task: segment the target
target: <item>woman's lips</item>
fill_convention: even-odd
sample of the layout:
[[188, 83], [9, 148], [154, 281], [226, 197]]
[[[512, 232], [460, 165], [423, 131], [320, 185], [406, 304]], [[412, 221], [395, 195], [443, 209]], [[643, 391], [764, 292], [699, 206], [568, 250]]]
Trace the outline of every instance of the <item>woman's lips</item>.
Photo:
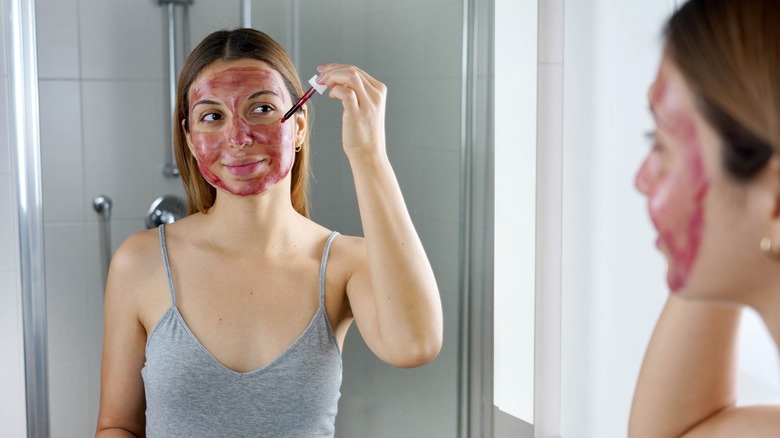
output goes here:
[[225, 165], [229, 172], [234, 175], [239, 176], [244, 176], [252, 174], [256, 172], [265, 162], [265, 160], [259, 160], [246, 163], [241, 163], [227, 164]]

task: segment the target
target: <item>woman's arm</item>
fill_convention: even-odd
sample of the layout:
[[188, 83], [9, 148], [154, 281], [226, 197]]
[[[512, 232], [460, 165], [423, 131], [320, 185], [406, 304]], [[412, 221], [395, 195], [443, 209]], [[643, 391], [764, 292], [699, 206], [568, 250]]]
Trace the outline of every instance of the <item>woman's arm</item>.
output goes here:
[[741, 309], [685, 300], [671, 296], [660, 317], [648, 347], [635, 392], [629, 424], [629, 436], [633, 438], [700, 437], [776, 437], [780, 428], [780, 410], [775, 407], [736, 408], [736, 378], [737, 372], [736, 341]]
[[407, 210], [396, 178], [387, 157], [385, 146], [384, 118], [386, 87], [356, 67], [332, 64], [320, 67], [321, 78], [331, 89], [330, 96], [342, 101], [344, 107], [343, 124], [343, 136], [344, 148], [352, 169], [365, 240], [351, 246], [356, 257], [355, 267], [347, 285], [347, 294], [356, 323], [366, 343], [379, 358], [394, 366], [411, 367], [422, 365], [434, 359], [441, 348], [443, 327], [441, 302], [433, 272]]
[[111, 262], [105, 296], [104, 339], [101, 372], [100, 406], [96, 434], [96, 438], [123, 437], [145, 437], [145, 398], [141, 371], [145, 358], [146, 332], [139, 319], [139, 292], [135, 278], [142, 274], [138, 272], [138, 260], [142, 250], [138, 236], [132, 236], [118, 249]]

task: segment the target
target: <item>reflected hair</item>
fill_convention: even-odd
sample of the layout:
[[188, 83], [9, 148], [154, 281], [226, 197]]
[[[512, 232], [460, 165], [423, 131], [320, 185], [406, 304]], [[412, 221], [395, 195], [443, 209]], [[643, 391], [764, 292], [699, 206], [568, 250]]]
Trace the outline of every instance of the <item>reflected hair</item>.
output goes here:
[[722, 158], [724, 167], [735, 180], [746, 181], [757, 175], [766, 165], [771, 157], [780, 147], [780, 32], [780, 0], [689, 0], [670, 19], [665, 29], [666, 53], [681, 71], [696, 96], [700, 110], [722, 139], [723, 145]]
[[[179, 76], [173, 120], [173, 145], [177, 163], [187, 196], [189, 214], [198, 212], [205, 213], [213, 206], [216, 198], [216, 189], [205, 180], [200, 171], [196, 159], [189, 149], [184, 134], [190, 130], [188, 93], [192, 84], [206, 67], [218, 60], [231, 61], [246, 59], [260, 60], [280, 74], [293, 103], [304, 93], [293, 62], [281, 46], [267, 34], [257, 30], [246, 28], [230, 30], [219, 30], [208, 35], [192, 52], [185, 61]], [[308, 187], [310, 168], [310, 159], [309, 136], [306, 134], [300, 151], [296, 155], [291, 172], [291, 202], [296, 211], [305, 217], [309, 217]], [[306, 123], [310, 124], [311, 111]]]

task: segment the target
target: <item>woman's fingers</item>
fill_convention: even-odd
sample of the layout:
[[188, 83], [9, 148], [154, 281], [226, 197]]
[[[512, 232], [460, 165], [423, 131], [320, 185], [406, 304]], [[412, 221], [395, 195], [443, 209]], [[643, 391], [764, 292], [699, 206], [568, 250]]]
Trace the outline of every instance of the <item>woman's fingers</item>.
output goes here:
[[320, 75], [317, 79], [318, 83], [327, 85], [330, 89], [329, 96], [342, 102], [344, 109], [342, 120], [342, 139], [344, 148], [349, 156], [367, 156], [364, 154], [384, 154], [384, 120], [386, 89], [384, 85], [355, 66], [340, 64], [326, 64], [318, 67]]
[[[321, 75], [317, 82], [323, 83], [333, 90], [339, 85], [353, 90], [359, 107], [362, 107], [367, 104], [375, 104], [384, 97], [385, 90], [384, 85], [366, 73], [355, 66], [340, 64], [327, 64], [317, 68]], [[336, 93], [335, 97], [344, 95]]]
[[330, 87], [329, 97], [336, 99], [341, 100], [343, 105], [345, 109], [349, 111], [356, 112], [360, 111], [360, 104], [355, 92], [351, 88], [338, 84]]

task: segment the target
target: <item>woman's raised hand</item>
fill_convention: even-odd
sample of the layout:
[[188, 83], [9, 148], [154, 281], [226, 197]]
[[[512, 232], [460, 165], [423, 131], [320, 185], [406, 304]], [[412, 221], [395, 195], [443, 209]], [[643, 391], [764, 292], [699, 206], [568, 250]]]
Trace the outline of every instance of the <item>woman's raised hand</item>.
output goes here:
[[342, 64], [326, 64], [318, 67], [319, 76], [316, 82], [327, 85], [330, 89], [329, 96], [342, 101], [344, 109], [342, 121], [342, 139], [345, 152], [350, 159], [357, 158], [370, 158], [385, 157], [385, 118], [386, 86], [355, 66]]

